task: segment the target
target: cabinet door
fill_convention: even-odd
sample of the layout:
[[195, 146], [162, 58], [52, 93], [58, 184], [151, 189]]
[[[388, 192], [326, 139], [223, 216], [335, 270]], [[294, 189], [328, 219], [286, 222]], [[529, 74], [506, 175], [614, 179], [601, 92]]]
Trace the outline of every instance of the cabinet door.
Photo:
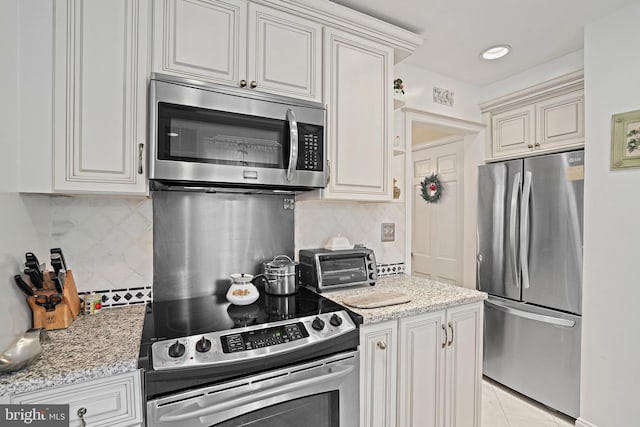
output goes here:
[[323, 197], [330, 199], [375, 200], [387, 201], [392, 199], [392, 186], [389, 174], [389, 160], [391, 152], [392, 126], [393, 53], [391, 48], [338, 30], [326, 28], [324, 40], [325, 101], [328, 105], [328, 157], [330, 164], [330, 180]]
[[419, 315], [401, 319], [399, 323], [399, 343], [398, 414], [398, 425], [405, 427], [435, 427], [442, 426], [444, 421], [444, 377], [445, 373], [444, 364], [446, 344], [446, 335], [443, 329], [445, 325], [445, 313], [442, 311], [423, 315]]
[[[142, 389], [140, 379], [140, 373], [138, 371], [81, 383], [12, 396], [12, 404], [69, 404], [70, 414], [69, 426], [73, 427], [86, 425], [93, 426], [126, 426], [141, 425], [143, 418]], [[84, 417], [85, 425], [79, 417], [77, 412], [82, 408], [86, 409]]]
[[238, 86], [241, 79], [246, 79], [246, 36], [247, 8], [245, 0], [156, 0], [154, 4], [154, 71], [180, 75], [189, 78]]
[[146, 97], [148, 66], [148, 26], [150, 7], [148, 0], [98, 1], [69, 0], [56, 2], [54, 105], [54, 190], [69, 192], [110, 192], [140, 194], [146, 191], [144, 158], [143, 157], [146, 131]]
[[250, 4], [249, 9], [248, 70], [247, 79], [251, 88], [255, 82], [255, 90], [321, 101], [322, 57], [322, 26], [314, 22], [256, 4]]
[[540, 149], [548, 149], [560, 147], [580, 146], [584, 144], [584, 91], [581, 90], [552, 98], [536, 104], [536, 120], [538, 124], [537, 141], [540, 145]]
[[363, 327], [360, 330], [361, 363], [360, 370], [360, 427], [393, 427], [395, 423], [397, 348], [397, 322], [394, 320]]
[[446, 356], [445, 415], [445, 427], [479, 427], [481, 420], [480, 414], [482, 369], [482, 343], [483, 303], [481, 302], [447, 309], [447, 326], [449, 335]]
[[497, 114], [492, 116], [492, 151], [493, 157], [513, 156], [518, 154], [530, 152], [534, 148], [535, 132], [535, 128], [534, 124], [535, 116], [535, 107], [530, 105]]

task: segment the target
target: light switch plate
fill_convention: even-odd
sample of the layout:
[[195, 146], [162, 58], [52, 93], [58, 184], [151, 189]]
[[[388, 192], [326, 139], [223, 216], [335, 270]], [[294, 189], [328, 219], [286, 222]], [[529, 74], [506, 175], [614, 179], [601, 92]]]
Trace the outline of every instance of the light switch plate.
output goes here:
[[386, 242], [395, 241], [395, 223], [382, 223], [381, 232], [381, 240], [382, 242]]

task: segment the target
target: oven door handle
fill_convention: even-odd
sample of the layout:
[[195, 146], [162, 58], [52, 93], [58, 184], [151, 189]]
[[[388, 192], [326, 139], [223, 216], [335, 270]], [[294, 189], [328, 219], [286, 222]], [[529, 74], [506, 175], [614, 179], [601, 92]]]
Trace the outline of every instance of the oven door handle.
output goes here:
[[289, 124], [290, 140], [289, 149], [289, 161], [288, 168], [286, 174], [286, 180], [291, 183], [295, 169], [297, 164], [298, 154], [298, 130], [297, 121], [293, 110], [288, 109], [286, 113], [286, 118]]
[[[348, 366], [336, 366], [326, 367], [326, 373], [311, 377], [307, 376], [299, 376], [295, 373], [280, 377], [276, 377], [274, 384], [269, 384], [267, 380], [251, 384], [252, 391], [248, 393], [242, 393], [238, 396], [233, 395], [222, 399], [214, 393], [206, 396], [201, 396], [191, 401], [182, 401], [175, 410], [159, 416], [159, 423], [182, 423], [199, 418], [201, 423], [208, 425], [215, 424], [246, 412], [242, 409], [248, 405], [256, 405], [249, 410], [259, 409], [264, 406], [266, 400], [271, 405], [291, 400], [291, 394], [298, 392], [301, 397], [335, 389], [334, 381], [343, 378], [353, 372], [356, 366], [350, 365]], [[239, 388], [246, 387], [246, 383], [239, 386]], [[224, 413], [231, 410], [232, 414]], [[318, 386], [324, 385], [326, 389]], [[229, 388], [222, 392], [230, 391]]]

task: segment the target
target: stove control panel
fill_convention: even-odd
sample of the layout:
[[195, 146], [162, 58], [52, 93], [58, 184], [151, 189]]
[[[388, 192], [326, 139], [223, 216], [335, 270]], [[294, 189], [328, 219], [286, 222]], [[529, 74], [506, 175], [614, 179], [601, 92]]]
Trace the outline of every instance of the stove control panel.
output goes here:
[[240, 362], [244, 360], [290, 352], [308, 346], [331, 340], [331, 339], [357, 329], [356, 325], [345, 311], [325, 313], [292, 320], [273, 322], [265, 324], [156, 342], [152, 344], [152, 357], [153, 369], [162, 370]]
[[309, 335], [303, 323], [299, 322], [280, 326], [275, 326], [262, 329], [222, 336], [221, 339], [222, 348], [224, 353], [230, 353], [243, 351], [267, 347], [290, 342], [308, 337]]

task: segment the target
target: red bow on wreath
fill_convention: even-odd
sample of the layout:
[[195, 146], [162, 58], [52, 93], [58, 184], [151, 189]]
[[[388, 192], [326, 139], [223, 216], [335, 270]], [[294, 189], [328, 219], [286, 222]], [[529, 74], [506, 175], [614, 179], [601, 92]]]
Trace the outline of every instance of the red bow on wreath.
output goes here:
[[422, 197], [426, 202], [431, 203], [435, 203], [441, 198], [443, 187], [438, 177], [435, 173], [430, 176], [425, 178], [421, 183], [421, 192]]

